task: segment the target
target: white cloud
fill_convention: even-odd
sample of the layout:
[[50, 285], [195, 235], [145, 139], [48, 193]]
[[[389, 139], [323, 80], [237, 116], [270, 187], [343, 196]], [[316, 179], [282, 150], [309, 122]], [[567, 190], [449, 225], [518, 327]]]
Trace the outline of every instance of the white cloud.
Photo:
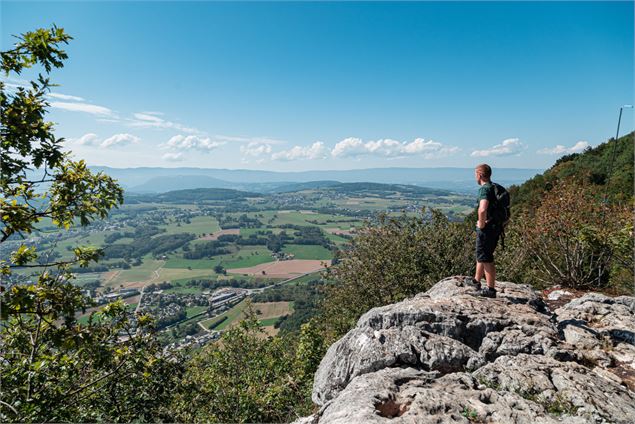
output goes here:
[[283, 141], [267, 137], [246, 137], [236, 136], [218, 135], [214, 135], [213, 138], [220, 141], [238, 142], [249, 143], [257, 143], [273, 145], [284, 144], [286, 143]]
[[176, 150], [196, 150], [204, 152], [208, 152], [217, 148], [225, 144], [224, 142], [213, 141], [208, 137], [201, 137], [193, 135], [186, 136], [182, 135], [177, 135], [170, 138], [167, 143], [160, 145], [161, 148], [164, 148]]
[[520, 142], [518, 138], [511, 138], [505, 140], [500, 144], [494, 146], [488, 149], [480, 150], [476, 150], [471, 153], [472, 157], [504, 156], [519, 155], [527, 147], [522, 143]]
[[102, 106], [99, 106], [86, 103], [78, 103], [56, 102], [50, 102], [52, 107], [66, 110], [71, 111], [82, 112], [100, 116], [112, 116], [113, 114], [112, 110]]
[[240, 146], [240, 150], [243, 155], [254, 157], [258, 157], [267, 154], [271, 153], [273, 147], [269, 144], [258, 142], [251, 142], [246, 145]]
[[163, 119], [157, 116], [160, 112], [143, 112], [133, 114], [134, 119], [128, 119], [127, 124], [132, 127], [151, 128], [168, 129], [172, 129], [192, 134], [201, 134], [202, 132], [194, 128], [187, 127], [181, 124]]
[[553, 148], [546, 148], [538, 150], [537, 153], [542, 154], [564, 154], [579, 153], [583, 151], [588, 147], [589, 147], [589, 143], [585, 141], [579, 141], [573, 147], [568, 148], [562, 145], [558, 145]]
[[101, 147], [106, 148], [119, 145], [124, 145], [132, 143], [140, 143], [140, 138], [130, 134], [123, 133], [121, 134], [116, 134], [104, 140], [100, 145]]
[[49, 97], [54, 98], [65, 100], [78, 101], [83, 101], [86, 99], [76, 96], [69, 95], [58, 93], [54, 93], [52, 92], [48, 94]]
[[165, 153], [162, 157], [163, 160], [172, 162], [183, 161], [184, 159], [183, 153], [179, 152], [175, 152], [177, 153]]
[[295, 146], [291, 149], [278, 152], [272, 154], [272, 160], [291, 161], [301, 159], [324, 159], [327, 155], [327, 149], [322, 142], [318, 141], [309, 146]]
[[441, 143], [430, 140], [427, 141], [422, 138], [418, 138], [411, 142], [402, 142], [391, 139], [383, 139], [365, 142], [358, 138], [346, 138], [335, 145], [331, 152], [332, 157], [352, 157], [366, 155], [373, 155], [387, 157], [391, 158], [410, 155], [421, 155], [428, 159], [446, 156], [460, 151], [459, 147], [451, 146], [447, 146]]
[[362, 140], [358, 138], [354, 138], [350, 137], [343, 140], [337, 143], [331, 152], [332, 156], [337, 157], [355, 156], [361, 154], [365, 153], [366, 149]]
[[73, 143], [80, 145], [95, 145], [99, 144], [99, 140], [97, 135], [93, 133], [88, 133], [76, 139], [72, 139]]
[[153, 114], [141, 113], [134, 113], [133, 115], [136, 119], [144, 121], [155, 122], [165, 122], [163, 119]]

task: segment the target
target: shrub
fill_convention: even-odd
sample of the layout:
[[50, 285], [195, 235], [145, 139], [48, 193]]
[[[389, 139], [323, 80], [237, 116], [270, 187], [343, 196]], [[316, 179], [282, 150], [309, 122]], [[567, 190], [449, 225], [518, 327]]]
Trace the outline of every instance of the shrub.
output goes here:
[[622, 285], [627, 278], [633, 279], [633, 229], [631, 204], [605, 203], [595, 186], [569, 180], [560, 183], [544, 194], [541, 204], [533, 212], [526, 212], [518, 216], [508, 232], [509, 250], [501, 256], [501, 275], [513, 280], [543, 285], [559, 284], [565, 287], [603, 289]]
[[328, 337], [337, 338], [349, 330], [360, 316], [371, 308], [396, 302], [426, 290], [438, 281], [448, 276], [458, 274], [465, 275], [474, 271], [474, 230], [468, 223], [451, 222], [440, 211], [430, 210], [429, 215], [422, 209], [422, 215], [415, 217], [401, 216], [397, 218], [382, 216], [376, 226], [366, 225], [352, 241], [350, 249], [342, 256], [338, 265], [329, 269], [329, 278], [335, 280], [335, 284], [327, 288], [326, 298], [322, 305], [322, 317]]

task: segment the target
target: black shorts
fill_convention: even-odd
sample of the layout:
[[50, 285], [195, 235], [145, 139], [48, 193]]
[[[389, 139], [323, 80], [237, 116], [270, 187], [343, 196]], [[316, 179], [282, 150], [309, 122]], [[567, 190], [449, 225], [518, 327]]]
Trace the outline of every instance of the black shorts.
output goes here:
[[498, 228], [488, 225], [482, 230], [477, 228], [476, 231], [477, 235], [476, 242], [476, 254], [477, 262], [489, 263], [494, 262], [494, 258], [493, 254], [500, 236], [500, 231]]

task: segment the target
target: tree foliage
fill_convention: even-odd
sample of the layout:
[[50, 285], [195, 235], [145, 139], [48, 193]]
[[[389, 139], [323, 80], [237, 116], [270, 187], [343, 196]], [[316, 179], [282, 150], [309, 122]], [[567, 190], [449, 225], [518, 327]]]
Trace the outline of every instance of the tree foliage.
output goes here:
[[397, 302], [426, 290], [439, 280], [451, 275], [468, 275], [474, 270], [473, 246], [474, 240], [474, 231], [470, 224], [451, 222], [439, 211], [431, 210], [428, 216], [423, 209], [421, 216], [409, 217], [405, 215], [395, 218], [383, 216], [376, 226], [367, 225], [351, 243], [351, 249], [345, 253], [338, 265], [330, 269], [329, 278], [337, 281], [327, 291], [322, 307], [322, 317], [330, 340], [342, 335], [352, 327], [360, 316], [371, 308]]
[[[110, 304], [94, 315], [87, 325], [79, 325], [74, 317], [77, 311], [86, 311], [92, 304], [72, 282], [71, 265], [86, 267], [101, 256], [101, 250], [91, 247], [73, 247], [74, 260], [53, 262], [40, 256], [34, 247], [28, 247], [20, 241], [35, 229], [42, 219], [49, 218], [56, 227], [67, 229], [76, 224], [87, 225], [94, 219], [106, 217], [109, 210], [123, 203], [123, 190], [113, 179], [101, 173], [93, 174], [83, 161], [73, 161], [61, 149], [64, 140], [53, 135], [54, 124], [45, 120], [48, 106], [47, 95], [52, 85], [48, 78], [41, 74], [28, 86], [9, 89], [0, 81], [0, 214], [1, 218], [0, 242], [16, 247], [8, 257], [0, 259], [0, 274], [2, 280], [0, 337], [0, 373], [2, 377], [2, 399], [0, 403], [0, 422], [119, 421], [169, 419], [163, 406], [168, 395], [166, 390], [180, 374], [181, 362], [163, 354], [151, 333], [152, 321], [148, 316], [132, 316], [121, 302]], [[47, 76], [54, 68], [61, 68], [67, 55], [60, 47], [72, 39], [62, 28], [52, 27], [22, 34], [12, 50], [1, 52], [0, 67], [7, 77], [38, 64], [43, 67]], [[41, 270], [34, 284], [12, 284], [12, 272], [17, 267], [30, 267]]]
[[526, 211], [516, 218], [510, 230], [509, 250], [503, 255], [500, 274], [515, 281], [532, 283], [538, 286], [559, 284], [567, 287], [593, 289], [605, 289], [610, 285], [616, 288], [633, 281], [633, 240], [632, 203], [604, 202], [602, 191], [595, 185], [580, 183], [578, 179], [571, 178], [561, 182], [543, 195], [540, 205], [532, 212]]
[[635, 133], [631, 133], [616, 140], [612, 139], [593, 148], [587, 148], [584, 152], [566, 155], [557, 160], [551, 168], [518, 186], [512, 186], [509, 191], [512, 198], [512, 205], [514, 214], [526, 209], [531, 210], [541, 203], [542, 196], [563, 181], [568, 180], [587, 185], [591, 184], [596, 186], [597, 193], [607, 194], [608, 201], [626, 202], [633, 197], [634, 178], [633, 155]]
[[322, 339], [312, 324], [305, 324], [298, 340], [278, 337], [266, 337], [252, 308], [248, 305], [246, 319], [223, 333], [220, 342], [207, 347], [188, 362], [187, 369], [182, 385], [175, 397], [173, 409], [177, 420], [183, 422], [289, 422], [300, 416], [310, 413], [311, 406], [310, 395], [314, 373], [324, 352]]

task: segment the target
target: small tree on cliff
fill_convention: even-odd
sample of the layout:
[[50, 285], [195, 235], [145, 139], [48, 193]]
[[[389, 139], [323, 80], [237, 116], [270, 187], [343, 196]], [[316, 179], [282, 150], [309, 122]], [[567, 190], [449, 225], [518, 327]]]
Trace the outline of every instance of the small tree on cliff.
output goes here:
[[[73, 38], [55, 26], [49, 30], [41, 29], [21, 35], [13, 49], [0, 53], [0, 67], [5, 76], [18, 75], [25, 69], [38, 65], [44, 68], [46, 77], [40, 74], [36, 80], [14, 89], [0, 81], [0, 247], [8, 254], [0, 259], [1, 292], [0, 355], [0, 374], [2, 378], [2, 398], [0, 402], [0, 422], [56, 421], [139, 420], [146, 421], [162, 418], [160, 405], [165, 399], [170, 379], [178, 375], [178, 366], [162, 355], [160, 347], [146, 330], [152, 324], [148, 316], [139, 316], [134, 323], [123, 303], [110, 304], [85, 325], [78, 325], [74, 317], [77, 310], [84, 310], [92, 304], [71, 281], [70, 265], [75, 264], [84, 267], [99, 258], [101, 250], [91, 247], [74, 247], [72, 259], [52, 261], [25, 242], [25, 235], [34, 231], [40, 221], [46, 218], [60, 228], [69, 229], [78, 221], [84, 227], [94, 219], [106, 217], [109, 210], [123, 202], [123, 190], [113, 179], [101, 173], [93, 174], [82, 160], [73, 162], [61, 149], [64, 139], [55, 137], [52, 123], [45, 120], [48, 105], [47, 96], [51, 86], [48, 75], [53, 68], [61, 68], [68, 55], [59, 47]], [[15, 281], [14, 271], [17, 267], [38, 270], [34, 283], [22, 284]], [[126, 334], [127, 341], [120, 341], [120, 334]]]

